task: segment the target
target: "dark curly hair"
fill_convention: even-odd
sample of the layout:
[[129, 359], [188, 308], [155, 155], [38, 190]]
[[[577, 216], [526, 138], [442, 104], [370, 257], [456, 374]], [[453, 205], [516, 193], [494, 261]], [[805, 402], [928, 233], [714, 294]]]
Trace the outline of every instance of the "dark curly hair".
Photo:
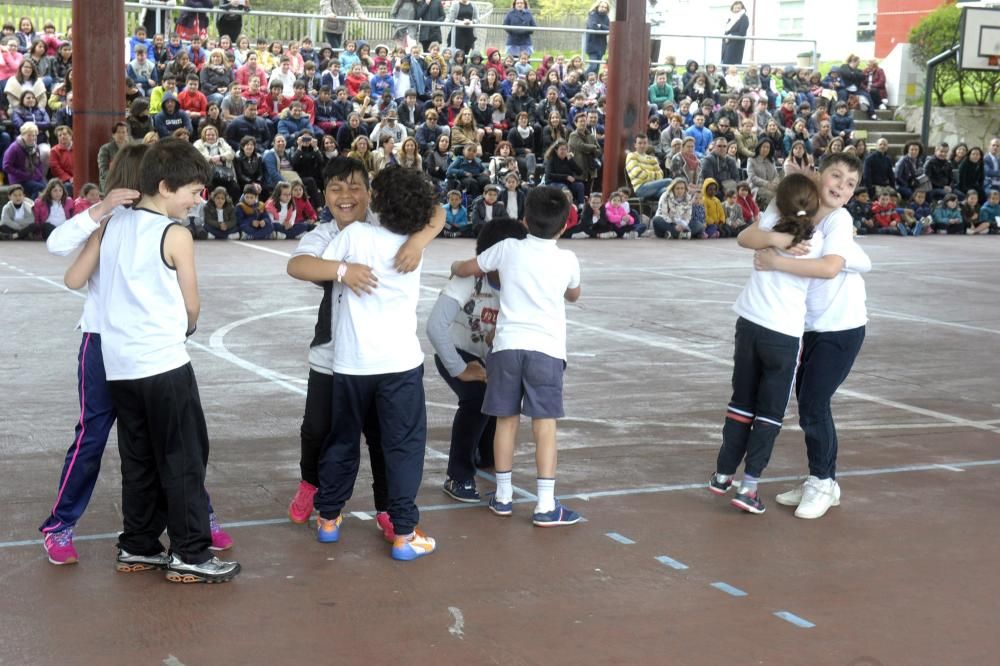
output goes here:
[[518, 239], [524, 239], [528, 233], [526, 226], [519, 222], [508, 217], [497, 217], [483, 225], [477, 237], [476, 246], [476, 255], [481, 254], [494, 245], [509, 238]]
[[393, 165], [382, 169], [372, 181], [371, 209], [378, 214], [381, 225], [391, 232], [403, 235], [408, 235], [418, 232], [428, 224], [437, 205], [436, 190], [430, 179], [420, 171]]

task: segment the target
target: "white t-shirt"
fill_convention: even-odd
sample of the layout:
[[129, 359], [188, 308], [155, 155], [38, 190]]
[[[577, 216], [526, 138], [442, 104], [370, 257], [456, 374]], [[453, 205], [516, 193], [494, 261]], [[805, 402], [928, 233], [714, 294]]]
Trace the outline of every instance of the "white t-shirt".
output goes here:
[[555, 238], [547, 240], [530, 235], [523, 239], [507, 239], [493, 246], [478, 256], [478, 265], [483, 272], [499, 271], [502, 288], [499, 299], [501, 305], [494, 342], [493, 351], [516, 350], [537, 351], [553, 357], [566, 360], [566, 321], [564, 295], [566, 290], [580, 285], [580, 264], [573, 252], [558, 248]]
[[[796, 338], [802, 337], [806, 312], [806, 297], [811, 279], [779, 271], [763, 271], [753, 270], [748, 282], [734, 304], [733, 310], [742, 317], [768, 329]], [[808, 254], [798, 258], [807, 259], [820, 258], [823, 244], [823, 234], [817, 227], [812, 237]], [[771, 218], [769, 228], [773, 227], [777, 219]], [[782, 256], [792, 256], [782, 251]], [[761, 228], [765, 228], [762, 219]]]
[[49, 211], [49, 215], [46, 221], [56, 227], [61, 226], [67, 219], [64, 207], [61, 202], [51, 204]]
[[123, 210], [112, 216], [105, 230], [100, 249], [100, 268], [101, 283], [98, 295], [98, 310], [100, 314], [103, 357], [107, 380], [112, 381], [150, 377], [176, 369], [190, 362], [185, 346], [188, 317], [175, 270], [166, 264], [162, 255], [163, 237], [174, 222], [165, 216], [142, 209]]
[[340, 232], [323, 254], [321, 258], [369, 265], [380, 281], [372, 293], [359, 297], [350, 289], [342, 289], [339, 309], [332, 334], [335, 341], [333, 371], [337, 373], [352, 375], [368, 375], [405, 372], [422, 365], [424, 356], [417, 335], [417, 308], [420, 290], [420, 268], [409, 273], [398, 273], [394, 267], [394, 256], [409, 237], [391, 232], [381, 227], [355, 223]]
[[484, 360], [489, 352], [489, 347], [486, 342], [486, 337], [495, 330], [500, 309], [498, 294], [489, 284], [486, 278], [469, 277], [465, 278], [452, 277], [441, 293], [459, 303], [461, 309], [448, 329], [455, 347]]
[[[838, 208], [822, 219], [816, 228], [824, 235], [820, 256], [837, 255], [845, 260], [844, 270], [832, 279], [812, 278], [808, 289], [806, 304], [807, 310], [804, 329], [808, 331], [842, 331], [859, 327], [867, 324], [866, 295], [864, 281], [860, 274], [871, 270], [871, 260], [855, 240], [852, 217], [846, 209]], [[771, 230], [776, 223], [778, 215], [776, 208], [773, 203], [761, 214], [760, 229]]]

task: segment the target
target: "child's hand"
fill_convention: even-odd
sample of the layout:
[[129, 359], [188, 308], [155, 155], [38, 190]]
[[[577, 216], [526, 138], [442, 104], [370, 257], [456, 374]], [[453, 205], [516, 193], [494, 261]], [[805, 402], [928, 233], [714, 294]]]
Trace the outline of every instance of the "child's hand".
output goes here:
[[470, 361], [465, 368], [456, 378], [464, 382], [486, 382], [487, 380], [486, 369], [477, 361]]
[[370, 267], [362, 264], [349, 263], [343, 278], [342, 283], [352, 290], [359, 298], [364, 293], [370, 294], [372, 290], [378, 286], [378, 279]]
[[90, 209], [92, 219], [96, 218], [95, 221], [99, 221], [104, 217], [110, 214], [118, 206], [132, 203], [140, 198], [141, 194], [139, 191], [125, 188], [119, 188], [110, 191], [101, 202], [97, 204]]
[[772, 248], [757, 250], [754, 255], [754, 269], [760, 271], [770, 271], [775, 270], [775, 260], [778, 256], [777, 251]]
[[408, 273], [414, 271], [419, 265], [422, 259], [423, 250], [415, 245], [412, 238], [404, 243], [398, 251], [394, 259], [394, 266], [397, 271], [401, 273]]
[[807, 241], [803, 241], [793, 246], [789, 247], [784, 251], [793, 256], [804, 256], [808, 254], [810, 250], [810, 243]]

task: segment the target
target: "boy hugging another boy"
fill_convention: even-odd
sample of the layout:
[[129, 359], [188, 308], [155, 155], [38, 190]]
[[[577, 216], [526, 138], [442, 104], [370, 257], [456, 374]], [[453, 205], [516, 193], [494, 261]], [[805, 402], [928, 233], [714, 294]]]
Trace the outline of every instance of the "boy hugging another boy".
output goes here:
[[336, 280], [342, 281], [351, 263], [370, 266], [379, 286], [367, 295], [345, 290], [340, 297], [339, 312], [335, 322], [333, 360], [333, 416], [330, 433], [322, 447], [319, 460], [319, 488], [314, 501], [319, 513], [317, 539], [325, 544], [338, 541], [343, 507], [351, 496], [358, 471], [360, 455], [360, 437], [373, 407], [377, 413], [388, 486], [388, 511], [395, 533], [391, 556], [398, 560], [412, 560], [434, 552], [435, 541], [416, 528], [420, 514], [414, 501], [421, 482], [426, 441], [426, 409], [423, 382], [423, 355], [417, 335], [417, 307], [420, 290], [420, 269], [400, 274], [393, 265], [402, 244], [429, 225], [433, 217], [444, 218], [444, 211], [436, 203], [434, 185], [419, 171], [393, 166], [383, 169], [372, 182], [371, 210], [379, 215], [380, 225], [352, 224], [340, 231], [321, 258], [340, 262]]
[[546, 527], [576, 524], [581, 515], [559, 504], [554, 495], [556, 463], [556, 419], [563, 417], [563, 374], [566, 363], [566, 326], [564, 301], [577, 302], [581, 292], [579, 263], [574, 253], [557, 248], [556, 241], [565, 229], [569, 203], [559, 188], [535, 187], [526, 197], [526, 218], [529, 234], [524, 240], [507, 239], [491, 247], [476, 258], [453, 264], [452, 273], [460, 278], [498, 270], [503, 286], [499, 296], [500, 310], [492, 352], [487, 359], [487, 385], [482, 411], [497, 418], [494, 450], [497, 490], [489, 503], [490, 510], [498, 516], [511, 516], [513, 509], [512, 467], [520, 413], [530, 417], [536, 445], [537, 499], [533, 520], [535, 526]]

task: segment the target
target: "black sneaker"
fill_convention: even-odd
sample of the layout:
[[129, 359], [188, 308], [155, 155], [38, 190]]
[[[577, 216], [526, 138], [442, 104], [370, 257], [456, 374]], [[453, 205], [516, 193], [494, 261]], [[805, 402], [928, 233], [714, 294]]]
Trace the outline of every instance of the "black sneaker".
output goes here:
[[457, 501], [469, 503], [478, 503], [481, 499], [473, 479], [465, 482], [459, 482], [448, 478], [444, 484], [442, 489], [445, 494]]
[[755, 514], [763, 514], [765, 511], [765, 507], [759, 496], [758, 491], [745, 491], [741, 489], [731, 501], [731, 505], [744, 511]]
[[721, 496], [727, 494], [733, 483], [733, 477], [731, 476], [724, 481], [720, 479], [721, 475], [717, 473], [712, 475], [708, 485], [709, 492]]
[[219, 560], [216, 556], [201, 564], [191, 564], [183, 562], [178, 556], [172, 554], [166, 567], [167, 571], [166, 577], [168, 581], [183, 583], [216, 583], [227, 582], [236, 576], [241, 570], [239, 563]]
[[170, 559], [165, 551], [158, 554], [149, 556], [145, 555], [134, 555], [120, 548], [116, 559], [116, 570], [125, 573], [131, 573], [159, 569], [165, 569], [169, 563]]

